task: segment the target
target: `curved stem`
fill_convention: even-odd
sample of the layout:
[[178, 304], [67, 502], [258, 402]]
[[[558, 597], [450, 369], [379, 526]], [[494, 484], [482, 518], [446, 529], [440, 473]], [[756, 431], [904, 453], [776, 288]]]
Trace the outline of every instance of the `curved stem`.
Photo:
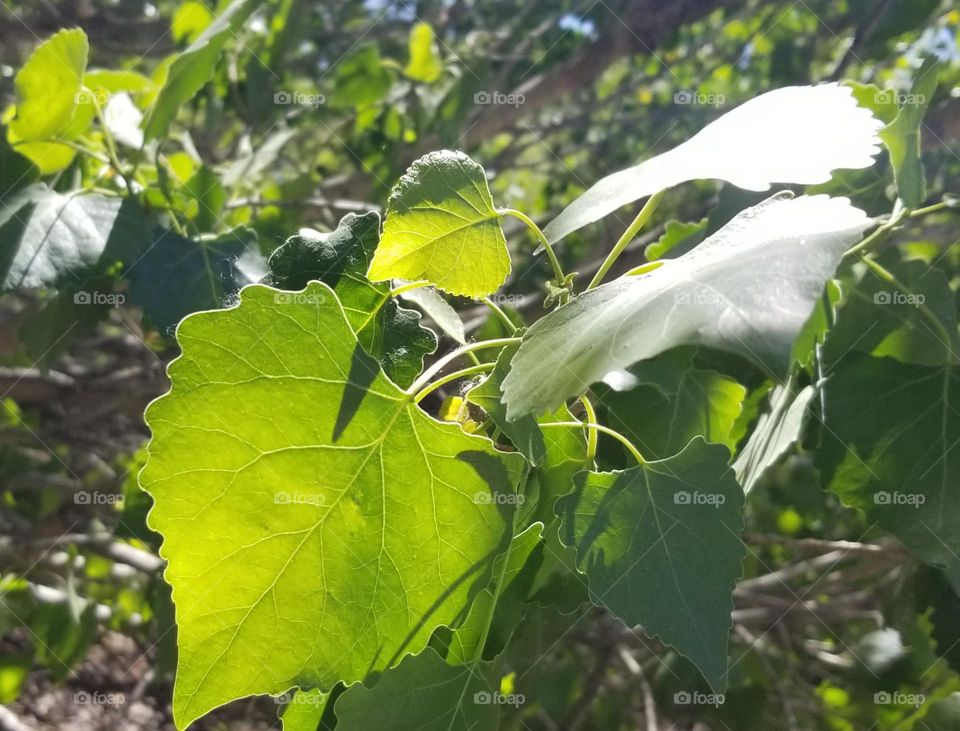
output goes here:
[[538, 424], [541, 428], [552, 427], [587, 427], [608, 435], [620, 441], [628, 450], [640, 466], [646, 465], [646, 461], [641, 454], [629, 439], [618, 432], [610, 428], [600, 424], [576, 421], [568, 422], [547, 422]]
[[[597, 430], [587, 427], [587, 461], [592, 464], [596, 455], [598, 436]], [[596, 412], [589, 398], [585, 394], [579, 398], [585, 412], [587, 424], [597, 424]]]
[[558, 285], [562, 285], [565, 279], [565, 276], [559, 261], [551, 244], [537, 224], [531, 219], [519, 210], [507, 208], [497, 211], [502, 215], [510, 215], [516, 217], [521, 221], [534, 233], [540, 244], [544, 246], [554, 272]]
[[519, 337], [509, 337], [477, 342], [460, 347], [438, 360], [422, 373], [418, 379], [406, 390], [407, 395], [412, 397], [420, 391], [431, 379], [451, 362], [460, 357], [478, 350], [496, 347], [500, 347], [521, 342]]
[[482, 301], [507, 327], [510, 333], [512, 334], [516, 332], [518, 328], [501, 308], [488, 297], [483, 297]]
[[408, 282], [402, 285], [392, 288], [389, 293], [390, 296], [396, 296], [402, 293], [424, 287], [428, 286], [432, 283], [427, 280], [418, 280], [416, 281]]
[[598, 286], [622, 252], [635, 237], [652, 216], [665, 192], [661, 191], [650, 197], [641, 209], [633, 221], [627, 228], [616, 243], [586, 288], [588, 290]]
[[450, 373], [427, 385], [414, 395], [413, 402], [418, 403], [429, 394], [435, 390], [448, 383], [457, 380], [479, 373], [490, 371], [495, 367], [495, 362], [488, 362], [475, 365]]

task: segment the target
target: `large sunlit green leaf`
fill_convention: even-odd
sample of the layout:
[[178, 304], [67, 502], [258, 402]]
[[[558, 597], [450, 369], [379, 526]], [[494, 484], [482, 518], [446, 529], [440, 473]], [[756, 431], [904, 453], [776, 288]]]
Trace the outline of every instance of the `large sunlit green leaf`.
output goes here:
[[279, 694], [294, 686], [330, 688], [338, 682], [354, 683], [422, 649], [434, 629], [462, 616], [476, 587], [488, 585], [492, 563], [511, 538], [511, 500], [523, 466], [521, 457], [497, 452], [490, 441], [429, 417], [389, 380], [360, 347], [332, 288], [316, 281], [295, 295], [258, 284], [243, 289], [236, 308], [196, 314], [181, 322], [177, 335], [183, 355], [170, 365], [171, 391], [150, 405], [145, 418], [153, 433], [140, 483], [156, 500], [148, 523], [165, 537], [161, 553], [169, 563], [164, 577], [172, 585], [178, 629], [179, 665], [174, 692], [174, 718], [181, 728], [213, 708], [235, 698], [258, 693]]
[[954, 366], [927, 367], [853, 353], [838, 363], [824, 385], [824, 417], [823, 444], [817, 455], [823, 483], [849, 504], [861, 508], [871, 522], [876, 522], [896, 536], [921, 559], [957, 574], [960, 568], [960, 533], [955, 529], [960, 521], [960, 490], [956, 490], [960, 473], [960, 417], [960, 371]]
[[212, 77], [217, 63], [225, 45], [233, 36], [244, 22], [261, 4], [263, 0], [234, 0], [170, 65], [163, 84], [144, 123], [145, 136], [147, 140], [159, 139], [165, 135], [180, 106], [193, 97]]
[[127, 261], [133, 251], [140, 248], [146, 236], [147, 227], [139, 209], [129, 200], [82, 193], [60, 194], [39, 183], [21, 190], [5, 202], [0, 214], [0, 275], [3, 289], [57, 286], [61, 282], [76, 283], [82, 273], [98, 267], [106, 267], [118, 261]]
[[616, 472], [581, 472], [576, 478], [577, 490], [558, 503], [562, 540], [577, 550], [577, 565], [588, 577], [592, 600], [607, 607], [630, 626], [637, 625], [671, 645], [694, 662], [717, 693], [726, 685], [727, 649], [733, 604], [732, 593], [746, 549], [741, 541], [743, 494], [728, 464], [728, 449], [696, 439], [675, 457]]
[[510, 259], [505, 240], [483, 169], [463, 153], [445, 150], [431, 153], [414, 162], [392, 192], [388, 203], [382, 239], [372, 261], [368, 275], [371, 280], [380, 281], [396, 278], [415, 280], [426, 279], [446, 292], [473, 297], [484, 296], [498, 289], [510, 271]]
[[572, 203], [543, 230], [550, 241], [557, 241], [572, 232], [611, 213], [622, 206], [683, 182], [696, 179], [721, 179], [747, 190], [765, 191], [774, 183], [813, 184], [827, 182], [835, 169], [857, 169], [871, 166], [879, 149], [878, 130], [882, 125], [868, 110], [858, 106], [850, 88], [833, 84], [782, 88], [755, 97], [714, 121], [689, 140], [670, 151], [603, 178]]
[[80, 29], [71, 29], [58, 32], [38, 47], [17, 74], [14, 81], [17, 101], [17, 114], [11, 125], [11, 129], [19, 139], [28, 141], [47, 140], [62, 136], [74, 123], [88, 57], [89, 48], [86, 34]]
[[578, 394], [609, 373], [679, 345], [698, 344], [737, 353], [774, 372], [785, 373], [790, 363], [792, 344], [845, 251], [871, 223], [867, 216], [845, 198], [776, 196], [745, 211], [689, 253], [638, 276], [627, 276], [589, 291], [539, 320], [527, 332], [502, 387], [511, 420], [525, 413], [541, 413]]
[[431, 648], [418, 655], [407, 657], [399, 666], [387, 672], [370, 688], [360, 684], [347, 689], [336, 701], [337, 730], [346, 731], [370, 731], [374, 729], [389, 729], [397, 731], [449, 731], [456, 729], [475, 731], [495, 731], [499, 728], [500, 704], [496, 695], [500, 693], [499, 662], [481, 662], [473, 666], [450, 666]]
[[433, 332], [421, 326], [419, 313], [401, 306], [391, 297], [389, 285], [372, 283], [364, 276], [379, 239], [380, 218], [375, 212], [360, 215], [349, 213], [340, 222], [337, 229], [329, 234], [303, 229], [275, 251], [269, 261], [270, 272], [267, 283], [289, 290], [301, 289], [311, 280], [322, 281], [334, 289], [358, 338], [368, 353], [378, 360], [388, 376], [403, 387], [410, 385], [422, 369], [423, 357], [436, 349], [437, 341]]

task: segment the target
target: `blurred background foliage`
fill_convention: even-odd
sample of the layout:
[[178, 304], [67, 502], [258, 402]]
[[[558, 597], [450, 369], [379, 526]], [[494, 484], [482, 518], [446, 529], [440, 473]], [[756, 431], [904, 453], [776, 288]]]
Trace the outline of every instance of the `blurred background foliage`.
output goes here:
[[[265, 257], [302, 226], [331, 231], [346, 212], [382, 209], [390, 188], [414, 159], [438, 147], [461, 148], [486, 167], [497, 204], [521, 209], [543, 225], [601, 176], [670, 148], [740, 102], [781, 86], [846, 80], [907, 93], [924, 55], [941, 58], [939, 85], [921, 132], [929, 202], [960, 191], [960, 12], [946, 0], [868, 0], [756, 2], [749, 0], [551, 0], [521, 3], [500, 0], [352, 1], [272, 0], [232, 3], [232, 24], [214, 25], [230, 3], [194, 0], [8, 0], [0, 10], [0, 95], [6, 109], [0, 157], [0, 252], [9, 281], [11, 242], [26, 235], [10, 212], [43, 212], [46, 201], [24, 198], [27, 184], [42, 180], [60, 196], [84, 189], [124, 203], [114, 219], [109, 251], [69, 275], [3, 295], [0, 310], [0, 728], [171, 728], [168, 704], [176, 650], [172, 608], [156, 554], [158, 541], [144, 523], [149, 498], [135, 484], [145, 438], [142, 407], [165, 389], [164, 364], [176, 355], [171, 329], [184, 314], [226, 303], [242, 285], [263, 275]], [[748, 503], [749, 556], [735, 599], [730, 688], [722, 706], [687, 701], [700, 679], [687, 661], [599, 612], [554, 646], [542, 641], [571, 618], [550, 607], [525, 619], [515, 645], [518, 665], [541, 658], [524, 676], [525, 705], [508, 720], [516, 728], [836, 729], [958, 729], [960, 719], [960, 594], [945, 576], [906, 557], [897, 544], [821, 488], [812, 460], [801, 444]], [[31, 129], [15, 125], [15, 75], [39, 43], [63, 28], [83, 28], [91, 46], [84, 82], [104, 108], [77, 114], [55, 141], [30, 141]], [[673, 192], [617, 269], [642, 264], [646, 246], [689, 245], [703, 228], [694, 225], [710, 214], [710, 230], [762, 196], [704, 181]], [[900, 252], [932, 263], [954, 284], [958, 277], [957, 218], [949, 209], [912, 221], [897, 234]], [[515, 269], [498, 301], [519, 318], [528, 316], [550, 271], [526, 230], [507, 224]], [[623, 212], [569, 236], [558, 249], [564, 265], [588, 277], [633, 216]], [[840, 175], [817, 190], [848, 196], [873, 215], [888, 213], [894, 196], [888, 160], [868, 170]], [[278, 727], [276, 703], [255, 698], [234, 704], [197, 723], [198, 728]], [[470, 336], [495, 336], [498, 326], [475, 301], [456, 302]], [[741, 420], [749, 422], [766, 390], [755, 383]], [[75, 239], [99, 217], [64, 222]]]

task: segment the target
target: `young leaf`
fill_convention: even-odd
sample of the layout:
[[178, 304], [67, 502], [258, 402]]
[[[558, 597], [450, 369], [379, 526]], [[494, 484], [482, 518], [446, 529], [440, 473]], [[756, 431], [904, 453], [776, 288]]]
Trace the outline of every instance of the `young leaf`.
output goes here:
[[798, 392], [792, 380], [785, 384], [776, 386], [771, 392], [769, 410], [761, 415], [747, 442], [732, 466], [745, 493], [750, 493], [769, 468], [776, 464], [801, 437], [810, 404], [818, 391], [812, 386], [806, 386]]
[[110, 264], [118, 260], [126, 261], [132, 252], [139, 248], [146, 237], [146, 224], [137, 206], [128, 200], [78, 193], [63, 195], [39, 184], [23, 189], [6, 201], [0, 214], [0, 279], [4, 291], [15, 288], [50, 287], [64, 281], [74, 283], [81, 272]]
[[436, 324], [438, 328], [448, 335], [456, 342], [462, 345], [466, 343], [466, 335], [463, 323], [455, 309], [433, 288], [420, 287], [401, 293], [400, 297], [414, 304]]
[[386, 373], [394, 382], [403, 387], [409, 386], [422, 370], [423, 357], [436, 349], [437, 341], [433, 332], [421, 326], [419, 313], [402, 307], [389, 295], [390, 287], [384, 284], [374, 284], [367, 280], [365, 274], [379, 238], [380, 220], [378, 214], [371, 212], [362, 215], [347, 213], [333, 233], [325, 234], [305, 229], [277, 249], [269, 260], [270, 273], [267, 283], [289, 290], [301, 289], [311, 280], [322, 281], [334, 289], [358, 338], [366, 351], [380, 362]]
[[576, 477], [577, 489], [558, 503], [562, 540], [577, 549], [577, 565], [588, 577], [592, 600], [607, 607], [630, 626], [640, 624], [646, 632], [657, 635], [695, 663], [714, 690], [722, 693], [726, 683], [727, 647], [733, 606], [732, 593], [746, 550], [741, 540], [743, 495], [727, 462], [729, 453], [725, 447], [705, 444], [699, 437], [673, 458], [611, 473], [583, 472]]
[[61, 136], [73, 125], [87, 62], [89, 49], [86, 34], [78, 28], [58, 32], [35, 49], [14, 80], [17, 99], [17, 115], [10, 125], [17, 138], [25, 141], [48, 140]]
[[416, 81], [431, 83], [439, 79], [443, 71], [443, 65], [436, 48], [434, 29], [427, 23], [421, 22], [414, 25], [411, 30], [409, 40], [409, 61], [403, 72], [406, 76]]
[[388, 202], [383, 234], [367, 275], [372, 281], [380, 281], [396, 278], [415, 280], [426, 279], [446, 292], [473, 297], [482, 297], [498, 289], [510, 271], [509, 253], [483, 169], [463, 153], [445, 150], [431, 153], [414, 162], [391, 193]]
[[956, 488], [960, 473], [960, 450], [955, 449], [960, 437], [960, 369], [946, 365], [933, 368], [852, 353], [838, 363], [824, 385], [824, 440], [817, 459], [824, 485], [838, 494], [847, 504], [862, 508], [870, 522], [876, 522], [895, 535], [922, 560], [950, 571], [955, 577], [960, 569], [960, 533], [955, 529], [960, 519], [960, 493]]
[[407, 657], [395, 668], [387, 672], [371, 687], [358, 684], [347, 689], [336, 702], [337, 729], [341, 731], [368, 731], [372, 729], [391, 729], [397, 731], [449, 731], [453, 729], [469, 729], [473, 731], [495, 731], [499, 728], [500, 706], [495, 695], [500, 692], [499, 662], [481, 662], [473, 666], [450, 666], [433, 650], [428, 648], [418, 655]]
[[140, 482], [156, 501], [148, 523], [165, 537], [161, 553], [169, 562], [165, 577], [173, 588], [180, 654], [174, 696], [174, 718], [180, 729], [218, 705], [249, 694], [279, 694], [296, 685], [330, 688], [338, 682], [354, 683], [423, 648], [434, 629], [462, 615], [476, 588], [488, 585], [493, 560], [511, 538], [510, 507], [496, 495], [515, 493], [523, 458], [497, 452], [489, 441], [430, 418], [387, 378], [361, 348], [332, 289], [316, 281], [295, 295], [255, 284], [242, 290], [238, 307], [188, 316], [177, 330], [183, 355], [170, 365], [171, 391], [150, 405], [145, 418], [153, 434]]
[[908, 208], [918, 208], [926, 197], [926, 187], [923, 166], [920, 157], [920, 126], [937, 86], [939, 67], [935, 57], [930, 56], [918, 71], [912, 87], [895, 119], [878, 133], [889, 151], [899, 197]]
[[867, 109], [859, 107], [849, 88], [831, 83], [819, 86], [789, 87], [775, 90], [751, 99], [710, 124], [689, 140], [668, 152], [603, 178], [573, 202], [543, 230], [552, 243], [630, 203], [688, 180], [714, 178], [727, 181], [746, 190], [765, 191], [774, 183], [814, 184], [829, 181], [832, 170], [868, 168], [879, 151], [877, 132], [882, 125]]
[[144, 121], [144, 131], [147, 141], [157, 139], [165, 135], [180, 106], [194, 96], [211, 79], [225, 44], [260, 4], [261, 0], [234, 0], [213, 23], [209, 25], [186, 50], [179, 54], [170, 66], [164, 83], [158, 94], [148, 115]]
[[688, 254], [665, 262], [659, 268], [638, 276], [628, 276], [589, 291], [538, 321], [527, 331], [502, 387], [510, 420], [527, 413], [540, 413], [583, 391], [608, 373], [682, 344], [698, 344], [734, 352], [756, 361], [760, 366], [782, 373], [789, 367], [792, 344], [845, 251], [871, 223], [863, 211], [852, 206], [847, 199], [822, 196], [791, 198], [776, 196], [746, 210]]

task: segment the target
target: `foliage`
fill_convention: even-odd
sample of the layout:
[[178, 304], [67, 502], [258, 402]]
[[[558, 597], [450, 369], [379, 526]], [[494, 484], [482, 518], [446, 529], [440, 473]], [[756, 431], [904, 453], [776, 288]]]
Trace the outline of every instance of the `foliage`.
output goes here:
[[[40, 41], [14, 74], [0, 148], [0, 268], [5, 296], [24, 311], [0, 433], [37, 436], [49, 411], [90, 412], [89, 405], [22, 411], [24, 384], [65, 394], [79, 377], [72, 364], [92, 333], [133, 334], [155, 371], [145, 451], [137, 438], [77, 468], [67, 448], [36, 469], [35, 453], [2, 441], [3, 521], [31, 527], [64, 512], [63, 488], [89, 496], [122, 471], [121, 492], [83, 536], [70, 535], [52, 587], [25, 561], [0, 574], [0, 636], [26, 630], [31, 653], [0, 657], [0, 701], [20, 697], [32, 662], [67, 681], [102, 627], [144, 627], [160, 676], [172, 677], [172, 723], [183, 730], [242, 697], [273, 696], [285, 729], [560, 728], [689, 726], [853, 729], [872, 722], [878, 730], [950, 728], [957, 707], [960, 574], [957, 481], [960, 256], [942, 244], [956, 223], [955, 161], [927, 153], [933, 115], [958, 81], [958, 59], [918, 51], [886, 62], [899, 40], [960, 19], [894, 2], [845, 53], [813, 53], [817, 13], [792, 7], [771, 28], [762, 3], [729, 17], [712, 3], [677, 2], [675, 23], [650, 39], [676, 70], [590, 37], [599, 10], [563, 17], [575, 34], [525, 28], [538, 16], [554, 28], [558, 8], [531, 6], [508, 30], [518, 58], [539, 54], [546, 73], [587, 75], [576, 105], [590, 120], [580, 131], [544, 88], [504, 60], [495, 32], [469, 35], [455, 8], [430, 23], [408, 8], [383, 10], [384, 34], [345, 40], [372, 10], [350, 2], [325, 10], [336, 29], [319, 59], [304, 1], [160, 3], [175, 46], [166, 56], [98, 68], [98, 43], [77, 27]], [[646, 155], [657, 134], [655, 110], [687, 109], [664, 154]], [[508, 6], [491, 0], [472, 7], [493, 30]], [[92, 389], [119, 392], [94, 351]], [[495, 80], [530, 93], [528, 101], [476, 86]], [[126, 585], [108, 580], [124, 560], [141, 572]], [[650, 112], [651, 130], [620, 126]], [[484, 80], [448, 44], [468, 49]], [[715, 55], [725, 70], [694, 75]], [[586, 62], [610, 52], [594, 75]]]

